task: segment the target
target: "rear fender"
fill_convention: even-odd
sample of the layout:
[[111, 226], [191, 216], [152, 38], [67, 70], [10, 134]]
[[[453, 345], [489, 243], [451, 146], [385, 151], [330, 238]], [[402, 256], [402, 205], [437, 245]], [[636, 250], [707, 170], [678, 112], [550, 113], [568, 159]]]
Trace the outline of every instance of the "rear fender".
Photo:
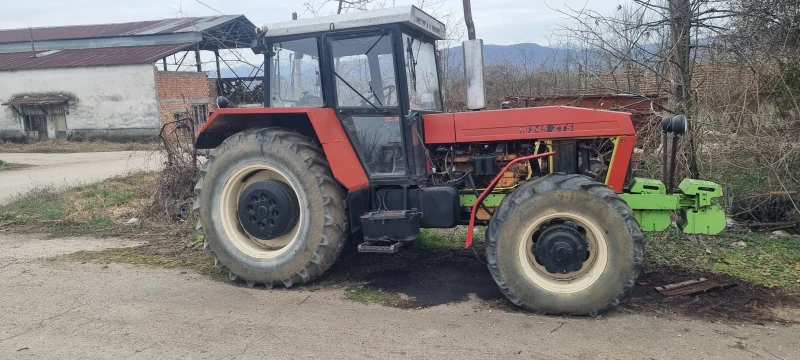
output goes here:
[[253, 128], [278, 127], [293, 129], [304, 135], [311, 137], [320, 143], [330, 166], [335, 179], [351, 192], [368, 186], [368, 178], [359, 160], [334, 111], [326, 108], [224, 108], [216, 110], [200, 130], [196, 144], [197, 149], [211, 149], [215, 148], [230, 136], [245, 130]]

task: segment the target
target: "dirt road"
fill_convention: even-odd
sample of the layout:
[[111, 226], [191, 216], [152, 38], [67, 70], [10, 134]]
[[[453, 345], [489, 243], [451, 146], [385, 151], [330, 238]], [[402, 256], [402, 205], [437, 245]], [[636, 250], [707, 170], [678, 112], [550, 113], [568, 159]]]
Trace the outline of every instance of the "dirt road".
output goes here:
[[123, 358], [138, 359], [161, 358], [217, 359], [374, 358], [423, 358], [620, 359], [729, 358], [800, 359], [800, 345], [797, 341], [798, 326], [717, 323], [691, 318], [670, 318], [619, 311], [597, 319], [538, 316], [522, 312], [493, 309], [477, 298], [421, 309], [403, 309], [356, 303], [344, 299], [344, 288], [330, 287], [283, 290], [250, 289], [187, 272], [128, 265], [80, 263], [44, 259], [60, 253], [136, 245], [127, 240], [79, 238], [54, 239], [0, 233], [0, 358]]
[[104, 152], [56, 154], [22, 153], [0, 153], [0, 159], [10, 163], [34, 165], [33, 167], [0, 171], [0, 206], [10, 200], [13, 196], [41, 186], [71, 186], [100, 180], [138, 170], [157, 170], [161, 165], [160, 157], [154, 152], [127, 152]]

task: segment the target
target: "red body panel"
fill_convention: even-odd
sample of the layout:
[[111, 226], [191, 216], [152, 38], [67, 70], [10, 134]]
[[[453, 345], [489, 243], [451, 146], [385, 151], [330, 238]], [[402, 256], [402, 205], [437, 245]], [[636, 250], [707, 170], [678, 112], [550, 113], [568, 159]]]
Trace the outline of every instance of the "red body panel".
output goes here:
[[423, 127], [424, 137], [426, 144], [451, 144], [456, 143], [455, 133], [454, 116], [455, 114], [450, 113], [448, 114], [423, 115]]
[[244, 130], [250, 128], [268, 125], [270, 121], [286, 115], [306, 116], [310, 122], [321, 144], [335, 178], [346, 188], [351, 191], [366, 187], [369, 183], [367, 176], [334, 110], [326, 108], [267, 108], [259, 107], [257, 108], [227, 108], [217, 109], [200, 130], [201, 134], [205, 132], [224, 132], [231, 128]]
[[425, 115], [423, 119], [426, 144], [462, 143], [530, 139], [547, 139], [601, 137], [611, 137], [635, 134], [630, 114], [618, 112], [568, 107], [541, 107], [537, 108], [526, 108]]
[[621, 136], [617, 139], [617, 143], [610, 163], [606, 184], [612, 188], [618, 193], [622, 193], [625, 182], [627, 176], [628, 166], [631, 160], [636, 140], [636, 136]]
[[618, 193], [622, 192], [625, 179], [635, 143], [635, 130], [629, 113], [561, 106], [549, 107], [526, 108], [424, 115], [423, 121], [426, 144], [442, 144], [521, 140], [526, 139], [549, 140], [583, 138], [618, 138], [618, 144], [612, 160], [612, 164], [606, 183]]

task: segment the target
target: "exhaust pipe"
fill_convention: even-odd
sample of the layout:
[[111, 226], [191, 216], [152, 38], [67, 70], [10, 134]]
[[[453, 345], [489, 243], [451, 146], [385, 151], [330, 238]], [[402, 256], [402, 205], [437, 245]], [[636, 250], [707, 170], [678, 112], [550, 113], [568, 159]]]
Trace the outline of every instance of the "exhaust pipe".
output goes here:
[[483, 41], [476, 38], [474, 23], [472, 18], [471, 5], [470, 0], [463, 0], [465, 22], [468, 33], [468, 40], [463, 42], [462, 46], [463, 52], [463, 60], [466, 84], [466, 104], [468, 109], [473, 110], [480, 110], [486, 108], [486, 102], [484, 72]]

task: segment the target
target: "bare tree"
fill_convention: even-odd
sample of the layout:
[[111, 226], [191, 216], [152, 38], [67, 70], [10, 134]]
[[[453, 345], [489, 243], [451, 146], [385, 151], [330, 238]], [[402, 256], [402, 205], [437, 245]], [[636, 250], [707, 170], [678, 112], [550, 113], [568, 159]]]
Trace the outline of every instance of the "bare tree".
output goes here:
[[[581, 64], [582, 69], [595, 75], [598, 81], [610, 90], [646, 95], [638, 82], [645, 77], [656, 81], [647, 81], [648, 90], [652, 89], [652, 82], [656, 83], [656, 91], [666, 93], [671, 100], [665, 110], [672, 113], [683, 113], [691, 117], [696, 115], [693, 75], [698, 58], [704, 54], [704, 50], [713, 46], [714, 39], [725, 29], [735, 11], [731, 9], [727, 0], [634, 0], [618, 7], [616, 14], [610, 16], [588, 9], [575, 9], [559, 10], [579, 26], [562, 26], [561, 33], [587, 47], [600, 62]], [[697, 147], [694, 136], [689, 135], [687, 154], [689, 172], [694, 179], [700, 177], [696, 153]], [[618, 82], [620, 74], [625, 83]], [[614, 83], [608, 83], [609, 77]]]
[[303, 3], [303, 9], [313, 17], [322, 16], [328, 14], [331, 10], [335, 8], [334, 14], [340, 14], [355, 11], [363, 11], [378, 8], [390, 7], [396, 5], [396, 0], [308, 0]]

